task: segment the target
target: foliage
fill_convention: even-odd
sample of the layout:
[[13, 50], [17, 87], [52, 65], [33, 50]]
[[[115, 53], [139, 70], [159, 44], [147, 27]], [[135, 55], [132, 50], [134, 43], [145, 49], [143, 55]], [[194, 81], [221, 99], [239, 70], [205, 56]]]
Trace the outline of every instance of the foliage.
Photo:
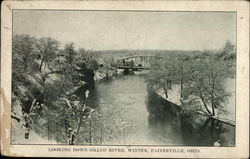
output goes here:
[[79, 63], [83, 62], [85, 63], [87, 68], [93, 70], [97, 70], [99, 67], [97, 59], [99, 58], [99, 54], [100, 53], [89, 50], [86, 50], [82, 48], [80, 48], [79, 51], [79, 53], [77, 57], [77, 62]]
[[[17, 36], [17, 35], [13, 37], [13, 43], [12, 47], [13, 57], [12, 56], [13, 62], [13, 68], [15, 68], [13, 71], [13, 73], [14, 77], [19, 78], [15, 76], [17, 76], [22, 73], [28, 73], [28, 74], [34, 71], [36, 71], [39, 69], [35, 70], [31, 70], [37, 63], [36, 59], [38, 59], [38, 55], [39, 51], [36, 44], [37, 44], [37, 39], [34, 38], [29, 36], [30, 35], [23, 35]], [[33, 67], [31, 66], [34, 65]]]
[[183, 113], [190, 114], [196, 112], [201, 112], [210, 116], [215, 116], [215, 109], [219, 110], [223, 110], [224, 104], [230, 94], [226, 92], [224, 83], [226, 79], [232, 77], [235, 72], [235, 51], [234, 46], [230, 42], [226, 42], [225, 46], [221, 51], [217, 53], [213, 53], [206, 50], [198, 54], [183, 55], [181, 54], [161, 54], [157, 55], [152, 63], [150, 72], [147, 76], [146, 80], [148, 84], [149, 90], [157, 91], [160, 89], [164, 90], [167, 99], [168, 97], [168, 93], [172, 88], [172, 84], [180, 84], [181, 88], [181, 101], [183, 108]]
[[42, 38], [38, 40], [37, 47], [39, 51], [38, 56], [38, 60], [42, 61], [40, 63], [39, 70], [41, 73], [42, 69], [43, 64], [50, 66], [50, 62], [54, 60], [56, 57], [57, 51], [58, 53], [59, 42], [53, 39], [49, 38]]
[[[222, 61], [218, 61], [212, 58], [207, 59], [199, 61], [192, 61], [191, 66], [191, 68], [188, 82], [186, 83], [185, 92], [185, 96], [189, 96], [191, 95], [195, 96], [189, 100], [198, 100], [201, 105], [207, 110], [206, 114], [211, 115], [215, 115], [215, 108], [219, 109], [226, 100], [229, 95], [225, 90], [224, 81], [225, 83], [227, 72], [227, 65]], [[212, 110], [210, 108], [211, 106]]]
[[217, 58], [223, 60], [234, 61], [236, 58], [236, 49], [234, 45], [229, 41], [228, 40], [225, 44], [225, 45], [218, 55], [217, 54]]
[[[60, 143], [70, 144], [69, 140], [72, 140], [74, 144], [101, 144], [110, 142], [119, 136], [116, 135], [122, 130], [116, 128], [122, 125], [119, 123], [127, 124], [123, 120], [119, 120], [119, 122], [110, 124], [113, 120], [117, 121], [118, 116], [114, 116], [107, 121], [107, 116], [103, 117], [99, 110], [91, 108], [91, 105], [85, 104], [88, 97], [88, 90], [93, 83], [94, 71], [99, 70], [99, 62], [101, 58], [105, 63], [105, 68], [110, 69], [115, 66], [115, 59], [109, 57], [105, 58], [100, 56], [100, 52], [82, 49], [76, 50], [73, 43], [67, 43], [63, 49], [59, 49], [60, 42], [51, 38], [45, 37], [39, 39], [25, 35], [16, 35], [13, 39], [13, 75], [12, 86], [13, 100], [12, 104], [16, 104], [13, 106], [16, 110], [19, 104], [21, 108], [20, 119], [27, 115], [33, 119], [33, 123], [30, 127], [49, 140], [53, 139]], [[72, 137], [73, 132], [75, 136], [74, 140]], [[126, 125], [126, 134], [128, 131]], [[72, 129], [71, 133], [68, 129]]]

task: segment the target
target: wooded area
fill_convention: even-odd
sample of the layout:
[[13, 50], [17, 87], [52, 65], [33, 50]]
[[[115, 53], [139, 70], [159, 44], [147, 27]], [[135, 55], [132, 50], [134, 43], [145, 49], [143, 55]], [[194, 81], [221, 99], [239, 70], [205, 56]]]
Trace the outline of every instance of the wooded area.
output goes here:
[[[163, 89], [165, 94], [166, 98], [168, 98], [168, 92], [172, 90], [172, 85], [176, 84], [180, 85], [181, 89], [180, 93], [182, 106], [185, 114], [191, 114], [197, 112], [201, 112], [209, 116], [215, 116], [215, 108], [223, 111], [223, 104], [231, 94], [225, 90], [225, 82], [227, 78], [235, 78], [236, 64], [236, 53], [235, 46], [228, 41], [225, 45], [224, 48], [217, 52], [206, 51], [206, 50], [201, 53], [179, 54], [178, 53], [172, 54], [163, 54], [163, 53], [156, 55], [155, 61], [152, 61], [151, 70], [147, 77], [147, 81], [149, 89], [155, 91], [159, 89]], [[209, 109], [210, 106], [213, 109]]]
[[[114, 60], [110, 57], [102, 56], [105, 65], [99, 69], [98, 59], [100, 58], [100, 52], [88, 50], [81, 48], [76, 50], [73, 43], [66, 44], [64, 48], [60, 49], [60, 43], [54, 39], [48, 38], [42, 38], [38, 39], [27, 35], [17, 35], [13, 37], [13, 53], [12, 92], [12, 117], [23, 124], [26, 130], [25, 137], [28, 140], [31, 129], [45, 136], [50, 140], [52, 134], [59, 134], [52, 138], [58, 142], [70, 144], [85, 143], [102, 143], [106, 140], [104, 133], [111, 128], [105, 128], [101, 126], [100, 115], [97, 111], [86, 103], [90, 89], [94, 86], [94, 79], [95, 71], [99, 70], [104, 72], [111, 68]], [[34, 128], [34, 125], [40, 125], [39, 131], [38, 126]], [[108, 132], [109, 137], [114, 134]], [[100, 124], [97, 126], [92, 126], [95, 124]], [[98, 131], [92, 129], [98, 129]]]

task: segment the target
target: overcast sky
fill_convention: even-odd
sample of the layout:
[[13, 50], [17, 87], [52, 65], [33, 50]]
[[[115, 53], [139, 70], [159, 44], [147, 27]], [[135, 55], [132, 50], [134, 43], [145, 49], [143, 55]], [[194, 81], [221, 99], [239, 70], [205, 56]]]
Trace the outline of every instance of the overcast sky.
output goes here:
[[98, 50], [134, 49], [151, 49], [184, 50], [203, 50], [218, 49], [222, 48], [226, 41], [229, 40], [234, 43], [236, 38], [236, 13], [209, 12], [137, 12], [115, 11], [53, 11], [15, 10], [13, 14], [13, 34], [28, 34], [37, 37], [51, 37], [61, 42], [62, 46], [68, 42], [74, 42], [76, 48], [82, 48]]

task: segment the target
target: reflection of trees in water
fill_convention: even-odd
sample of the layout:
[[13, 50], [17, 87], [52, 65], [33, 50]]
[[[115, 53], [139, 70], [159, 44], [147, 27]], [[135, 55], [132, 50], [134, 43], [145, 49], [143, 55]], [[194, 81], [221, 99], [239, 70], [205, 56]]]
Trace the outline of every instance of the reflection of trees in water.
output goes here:
[[156, 94], [150, 93], [148, 97], [147, 105], [147, 109], [149, 113], [148, 119], [149, 127], [156, 132], [158, 128], [164, 131], [159, 135], [165, 136], [164, 132], [172, 133], [179, 138], [182, 138], [184, 141], [183, 145], [196, 145], [213, 146], [215, 142], [219, 140], [221, 146], [230, 146], [234, 145], [234, 132], [235, 128], [218, 120], [211, 118], [198, 114], [194, 114], [187, 117], [182, 116], [180, 110], [178, 110], [178, 106], [176, 106], [168, 102], [161, 98]]
[[[172, 104], [168, 102], [167, 102], [154, 93], [149, 93], [148, 99], [146, 104], [148, 112], [149, 112], [148, 121], [149, 127], [154, 135], [155, 133], [158, 139], [159, 138], [166, 141], [166, 144], [181, 144], [182, 139], [181, 138], [180, 125], [181, 127], [180, 119], [178, 111], [174, 112], [172, 109]], [[174, 143], [170, 143], [166, 140], [173, 140]]]
[[182, 120], [182, 127], [181, 127], [183, 134], [185, 140], [187, 144], [192, 145], [196, 145], [213, 146], [216, 141], [219, 141], [220, 145], [223, 146], [233, 146], [234, 144], [234, 132], [235, 128], [218, 120], [201, 115], [197, 114], [193, 114], [191, 117], [187, 118], [184, 119], [186, 120]]

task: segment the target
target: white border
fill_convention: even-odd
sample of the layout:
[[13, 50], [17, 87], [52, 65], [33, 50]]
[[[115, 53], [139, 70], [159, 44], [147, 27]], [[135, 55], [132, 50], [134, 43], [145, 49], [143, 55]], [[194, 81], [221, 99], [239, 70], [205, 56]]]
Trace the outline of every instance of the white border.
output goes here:
[[[34, 156], [67, 157], [148, 157], [152, 158], [157, 157], [188, 157], [192, 158], [197, 157], [216, 158], [220, 157], [227, 158], [244, 158], [248, 157], [249, 151], [249, 3], [246, 1], [90, 1], [35, 1], [4, 1], [1, 6], [1, 17], [2, 21], [1, 26], [1, 85], [1, 154], [9, 156]], [[48, 151], [48, 147], [69, 147], [71, 146], [25, 145], [10, 145], [9, 135], [10, 131], [10, 112], [11, 90], [11, 51], [12, 29], [12, 9], [44, 9], [97, 10], [153, 10], [176, 11], [237, 11], [237, 59], [236, 108], [236, 147], [198, 147], [200, 153], [117, 153], [72, 152], [52, 152]], [[170, 147], [173, 148], [183, 149], [187, 150], [193, 147]], [[86, 147], [90, 148], [92, 146], [73, 146], [76, 147]], [[141, 148], [150, 149], [149, 145]], [[119, 146], [119, 148], [128, 148], [125, 146]], [[110, 147], [101, 146], [99, 147], [112, 148]], [[156, 147], [163, 148], [161, 146]], [[117, 148], [117, 146], [112, 147]]]

